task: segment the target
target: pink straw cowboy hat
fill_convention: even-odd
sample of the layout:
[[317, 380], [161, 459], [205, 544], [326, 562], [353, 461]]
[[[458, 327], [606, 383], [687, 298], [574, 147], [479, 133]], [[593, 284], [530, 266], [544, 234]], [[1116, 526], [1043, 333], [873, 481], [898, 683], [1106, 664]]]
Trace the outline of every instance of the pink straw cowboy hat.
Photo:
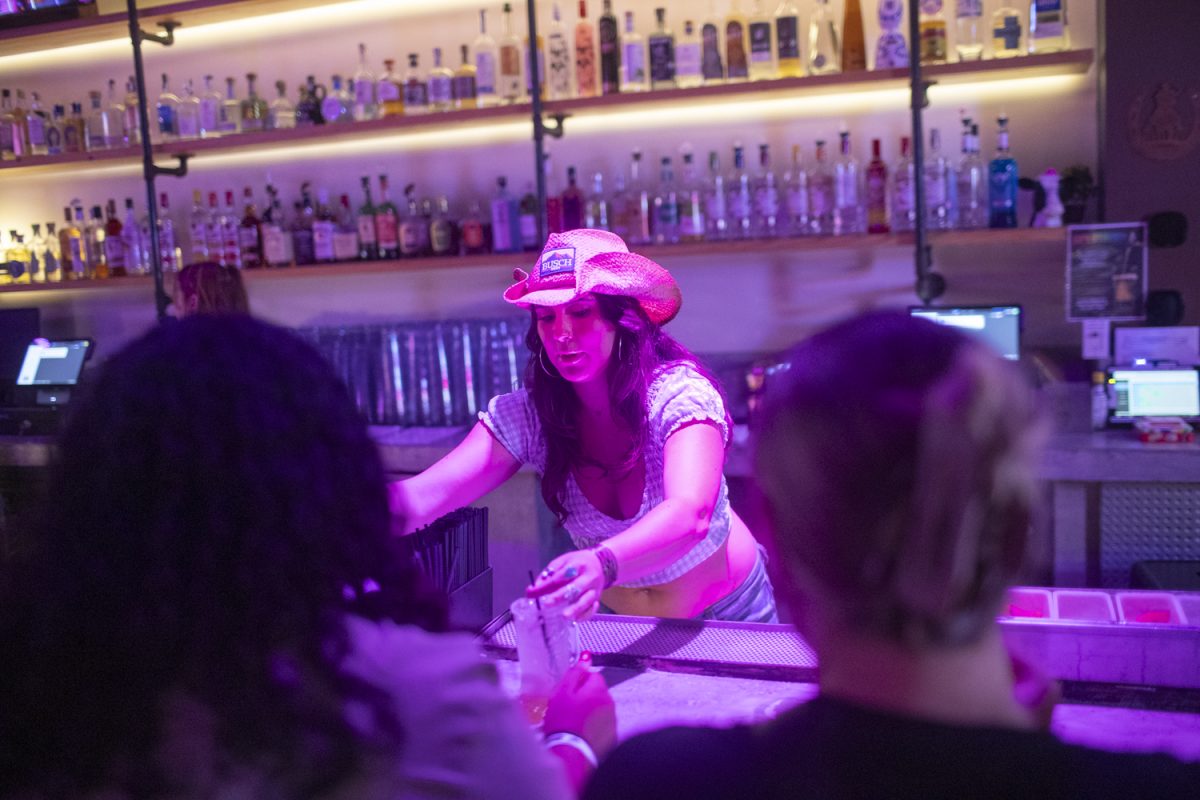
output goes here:
[[577, 229], [550, 235], [530, 274], [519, 268], [514, 270], [515, 283], [504, 292], [504, 300], [522, 307], [560, 305], [588, 292], [636, 298], [651, 322], [661, 325], [671, 320], [681, 308], [682, 297], [678, 286], [666, 269], [649, 259], [629, 251], [624, 241], [614, 233], [592, 229]]

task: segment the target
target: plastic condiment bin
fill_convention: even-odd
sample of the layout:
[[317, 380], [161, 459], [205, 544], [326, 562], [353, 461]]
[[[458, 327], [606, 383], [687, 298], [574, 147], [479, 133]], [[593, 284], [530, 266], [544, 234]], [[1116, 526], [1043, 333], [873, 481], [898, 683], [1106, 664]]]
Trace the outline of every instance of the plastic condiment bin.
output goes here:
[[1174, 595], [1158, 592], [1118, 592], [1115, 596], [1119, 619], [1122, 623], [1183, 625], [1183, 615], [1179, 604]]
[[1033, 618], [1050, 619], [1054, 617], [1054, 606], [1052, 593], [1046, 589], [1026, 587], [1014, 587], [1009, 590], [1008, 599], [1007, 615], [1016, 618]]
[[1200, 593], [1191, 593], [1185, 594], [1175, 595], [1182, 611], [1184, 619], [1184, 624], [1193, 627], [1200, 628]]
[[1054, 590], [1056, 617], [1061, 620], [1076, 621], [1115, 622], [1117, 618], [1113, 601], [1109, 592], [1078, 590]]

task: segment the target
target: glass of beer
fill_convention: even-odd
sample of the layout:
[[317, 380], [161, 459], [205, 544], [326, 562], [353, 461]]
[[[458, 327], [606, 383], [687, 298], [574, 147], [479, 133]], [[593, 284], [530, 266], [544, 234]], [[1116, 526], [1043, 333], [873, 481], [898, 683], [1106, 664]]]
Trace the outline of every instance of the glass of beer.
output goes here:
[[578, 660], [581, 651], [577, 624], [563, 615], [563, 606], [538, 605], [533, 599], [519, 598], [510, 605], [514, 624], [520, 673], [520, 687], [519, 700], [532, 725], [540, 725], [544, 717], [548, 700], [567, 670]]

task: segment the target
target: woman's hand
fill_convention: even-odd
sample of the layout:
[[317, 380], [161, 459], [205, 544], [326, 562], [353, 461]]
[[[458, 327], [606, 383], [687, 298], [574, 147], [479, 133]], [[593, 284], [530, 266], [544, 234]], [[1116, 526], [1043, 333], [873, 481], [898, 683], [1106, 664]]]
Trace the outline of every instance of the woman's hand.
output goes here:
[[590, 550], [580, 550], [567, 553], [552, 560], [526, 592], [528, 597], [541, 597], [544, 604], [563, 606], [563, 615], [569, 619], [580, 620], [588, 618], [598, 610], [605, 579], [604, 571], [597, 556]]
[[573, 733], [589, 743], [598, 757], [603, 758], [614, 746], [616, 739], [616, 725], [615, 704], [604, 678], [592, 665], [590, 653], [584, 652], [576, 663], [566, 673], [548, 703], [544, 719], [543, 728], [547, 735], [559, 732]]

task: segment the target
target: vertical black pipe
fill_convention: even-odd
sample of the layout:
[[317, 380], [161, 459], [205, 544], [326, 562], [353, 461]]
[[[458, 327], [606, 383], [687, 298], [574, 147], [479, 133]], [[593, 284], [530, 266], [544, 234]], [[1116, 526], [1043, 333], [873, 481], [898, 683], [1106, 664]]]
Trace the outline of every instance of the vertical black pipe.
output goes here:
[[918, 0], [908, 0], [908, 24], [910, 45], [909, 64], [911, 92], [912, 155], [914, 174], [914, 201], [915, 269], [917, 294], [927, 306], [933, 298], [925, 291], [928, 284], [927, 277], [931, 269], [931, 258], [930, 249], [926, 241], [924, 169], [924, 152], [922, 114], [926, 99], [926, 88], [923, 81], [920, 59], [920, 36]]
[[147, 197], [147, 216], [149, 228], [151, 259], [157, 317], [160, 321], [166, 317], [166, 309], [171, 300], [164, 291], [155, 185], [156, 174], [151, 143], [146, 90], [142, 52], [142, 42], [136, 0], [127, 0], [129, 28], [132, 43], [136, 90], [138, 99], [138, 117], [143, 163], [143, 173]]
[[538, 206], [537, 219], [538, 245], [544, 242], [547, 236], [546, 185], [544, 164], [545, 160], [543, 113], [541, 94], [541, 78], [538, 67], [539, 50], [537, 46], [536, 0], [527, 0], [527, 11], [529, 46], [527, 50], [527, 67], [529, 78], [527, 83], [531, 92], [531, 113], [532, 117], [535, 161], [535, 174]]

